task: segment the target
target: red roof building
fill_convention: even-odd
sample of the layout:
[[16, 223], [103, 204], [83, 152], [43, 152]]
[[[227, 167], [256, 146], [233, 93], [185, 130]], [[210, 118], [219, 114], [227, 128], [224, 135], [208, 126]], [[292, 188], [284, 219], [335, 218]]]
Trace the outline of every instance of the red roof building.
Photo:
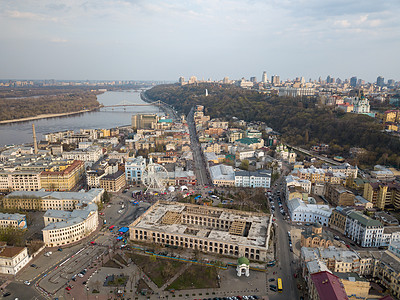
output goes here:
[[326, 271], [322, 271], [317, 273], [311, 274], [310, 279], [310, 288], [309, 286], [310, 295], [309, 300], [345, 300], [349, 298], [346, 293], [343, 285], [339, 278], [331, 273]]

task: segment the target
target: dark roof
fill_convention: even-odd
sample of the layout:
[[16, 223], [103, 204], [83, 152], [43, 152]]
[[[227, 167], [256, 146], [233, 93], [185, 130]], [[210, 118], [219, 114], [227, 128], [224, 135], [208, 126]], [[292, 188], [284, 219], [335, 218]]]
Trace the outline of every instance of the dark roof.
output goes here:
[[124, 174], [124, 171], [120, 170], [119, 169], [116, 173], [110, 174], [107, 175], [100, 179], [103, 180], [114, 180], [118, 178]]

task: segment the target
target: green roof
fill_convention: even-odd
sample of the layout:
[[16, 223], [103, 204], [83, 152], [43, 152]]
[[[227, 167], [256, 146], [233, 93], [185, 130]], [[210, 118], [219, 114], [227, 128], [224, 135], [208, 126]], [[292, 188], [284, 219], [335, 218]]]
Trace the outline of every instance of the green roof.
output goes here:
[[172, 123], [172, 119], [161, 119], [157, 122], [162, 123]]
[[250, 145], [250, 144], [259, 143], [260, 141], [260, 139], [258, 138], [241, 138], [243, 139], [238, 139], [237, 142], [239, 142], [243, 144]]
[[363, 225], [367, 227], [374, 226], [378, 226], [382, 227], [383, 225], [377, 220], [375, 220], [361, 213], [354, 211], [347, 216], [350, 217], [356, 220]]
[[238, 260], [238, 265], [240, 265], [244, 264], [249, 265], [249, 260], [245, 257], [240, 257]]

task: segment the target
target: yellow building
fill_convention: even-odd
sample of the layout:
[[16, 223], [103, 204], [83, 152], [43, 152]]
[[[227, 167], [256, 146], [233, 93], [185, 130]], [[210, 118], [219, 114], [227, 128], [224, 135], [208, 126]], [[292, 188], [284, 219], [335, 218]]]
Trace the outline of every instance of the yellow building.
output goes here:
[[103, 177], [99, 180], [100, 184], [100, 188], [102, 188], [108, 192], [117, 192], [122, 188], [126, 186], [125, 173], [125, 172], [120, 170], [116, 172], [117, 173], [107, 175]]
[[384, 120], [383, 118], [384, 123], [391, 122], [395, 123], [396, 122], [400, 122], [400, 110], [387, 110], [389, 111], [385, 111], [384, 116]]
[[375, 266], [373, 274], [373, 278], [374, 276], [378, 282], [388, 289], [391, 294], [398, 299], [400, 296], [400, 283], [399, 279], [400, 275], [400, 258], [396, 256], [396, 255], [389, 251], [385, 251], [382, 256], [379, 262]]
[[53, 167], [41, 172], [41, 187], [46, 190], [55, 191], [68, 191], [72, 189], [80, 180], [84, 171], [84, 162], [75, 160], [70, 164], [62, 166]]
[[385, 206], [392, 205], [398, 210], [400, 207], [400, 185], [395, 183], [368, 182], [364, 184], [364, 192], [363, 197], [370, 202], [372, 202], [374, 207], [377, 207], [381, 209], [385, 209]]
[[318, 223], [314, 223], [316, 224], [313, 224], [311, 233], [309, 229], [305, 229], [301, 234], [301, 246], [304, 247], [308, 247], [312, 248], [321, 247], [326, 248], [333, 245], [332, 239], [328, 237], [325, 233], [323, 233], [322, 227], [323, 226]]

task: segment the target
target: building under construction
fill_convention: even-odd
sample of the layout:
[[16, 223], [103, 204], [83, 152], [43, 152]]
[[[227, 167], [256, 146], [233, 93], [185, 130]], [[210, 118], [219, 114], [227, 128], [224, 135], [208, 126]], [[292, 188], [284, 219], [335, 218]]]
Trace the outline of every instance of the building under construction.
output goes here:
[[271, 216], [261, 213], [249, 212], [174, 202], [158, 201], [130, 225], [130, 239], [134, 241], [138, 241], [161, 244], [165, 246], [188, 248], [205, 252], [238, 257], [244, 256], [250, 259], [261, 261], [266, 261], [272, 221]]

